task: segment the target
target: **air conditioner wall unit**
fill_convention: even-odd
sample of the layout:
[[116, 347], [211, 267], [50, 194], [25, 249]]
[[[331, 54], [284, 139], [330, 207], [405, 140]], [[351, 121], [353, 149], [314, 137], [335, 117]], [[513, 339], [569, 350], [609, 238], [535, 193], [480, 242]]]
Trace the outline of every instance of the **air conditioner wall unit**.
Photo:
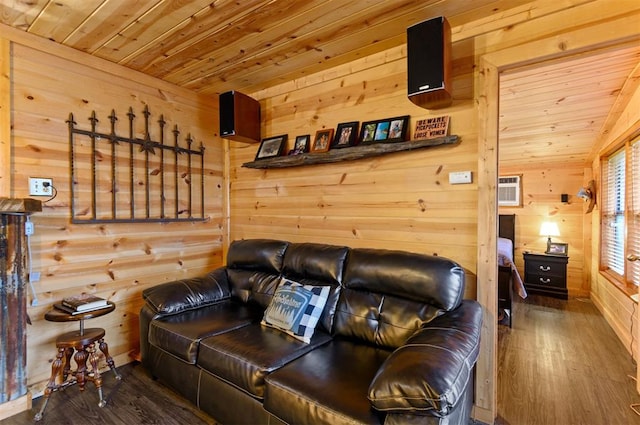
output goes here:
[[498, 180], [498, 206], [522, 206], [521, 187], [521, 176], [516, 175], [514, 176], [500, 176]]

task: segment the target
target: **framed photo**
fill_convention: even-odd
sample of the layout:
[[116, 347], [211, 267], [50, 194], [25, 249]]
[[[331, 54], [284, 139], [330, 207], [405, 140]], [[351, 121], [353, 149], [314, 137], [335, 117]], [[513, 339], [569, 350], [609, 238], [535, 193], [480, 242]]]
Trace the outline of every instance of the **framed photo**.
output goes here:
[[281, 155], [285, 145], [286, 145], [288, 135], [281, 135], [263, 139], [258, 150], [255, 160], [277, 157]]
[[338, 148], [350, 147], [355, 145], [357, 141], [359, 121], [354, 122], [340, 123], [337, 128], [333, 142], [330, 147], [331, 149]]
[[388, 121], [383, 121], [378, 123], [374, 137], [374, 141], [380, 141], [387, 140], [388, 138], [390, 122]]
[[288, 152], [288, 155], [297, 155], [309, 152], [310, 144], [310, 135], [302, 135], [296, 137], [293, 149]]
[[392, 142], [405, 141], [408, 129], [409, 119], [409, 115], [406, 116], [398, 117], [390, 119], [390, 124], [389, 128], [387, 141]]
[[378, 122], [376, 121], [372, 121], [370, 122], [366, 122], [362, 124], [360, 135], [360, 143], [366, 144], [373, 142]]
[[364, 144], [384, 142], [396, 142], [406, 140], [408, 126], [409, 116], [404, 116], [398, 117], [366, 122], [362, 125], [359, 138], [360, 142]]
[[568, 244], [566, 243], [560, 243], [550, 242], [548, 245], [548, 250], [547, 248], [546, 254], [560, 255], [564, 255], [564, 256], [568, 255]]
[[333, 138], [334, 128], [329, 129], [317, 130], [314, 141], [311, 147], [311, 152], [325, 152], [329, 150], [330, 145]]

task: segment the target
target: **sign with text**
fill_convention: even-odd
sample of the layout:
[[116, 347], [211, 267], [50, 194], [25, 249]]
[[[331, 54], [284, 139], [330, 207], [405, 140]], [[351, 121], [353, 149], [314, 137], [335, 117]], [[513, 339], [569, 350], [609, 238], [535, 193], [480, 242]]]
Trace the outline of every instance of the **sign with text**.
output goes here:
[[441, 137], [447, 136], [448, 132], [450, 117], [448, 116], [439, 116], [441, 117], [436, 117], [418, 120], [416, 123], [415, 131], [413, 136], [413, 140], [431, 139]]

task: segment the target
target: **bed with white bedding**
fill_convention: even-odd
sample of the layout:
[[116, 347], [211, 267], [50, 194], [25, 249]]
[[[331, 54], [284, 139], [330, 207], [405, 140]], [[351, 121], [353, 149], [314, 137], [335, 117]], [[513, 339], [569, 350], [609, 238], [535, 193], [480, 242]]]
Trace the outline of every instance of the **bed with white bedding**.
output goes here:
[[501, 315], [507, 315], [509, 326], [512, 327], [512, 313], [513, 295], [515, 293], [522, 298], [526, 298], [527, 294], [521, 277], [516, 267], [514, 259], [515, 247], [515, 215], [499, 215], [498, 254], [498, 305]]

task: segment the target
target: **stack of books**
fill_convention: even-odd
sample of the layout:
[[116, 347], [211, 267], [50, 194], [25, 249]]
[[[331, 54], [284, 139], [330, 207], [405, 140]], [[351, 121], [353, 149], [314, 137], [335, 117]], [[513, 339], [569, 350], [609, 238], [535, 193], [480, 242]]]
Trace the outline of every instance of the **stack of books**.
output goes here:
[[74, 296], [64, 298], [61, 303], [53, 305], [58, 309], [73, 315], [84, 313], [105, 308], [109, 306], [106, 299], [90, 294], [81, 294]]

